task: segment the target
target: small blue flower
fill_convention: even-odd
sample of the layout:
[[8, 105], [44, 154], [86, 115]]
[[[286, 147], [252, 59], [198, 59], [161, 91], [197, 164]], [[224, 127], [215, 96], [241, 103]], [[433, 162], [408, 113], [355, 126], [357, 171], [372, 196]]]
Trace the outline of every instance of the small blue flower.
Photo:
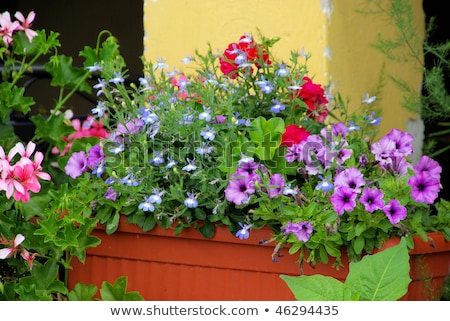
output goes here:
[[120, 72], [114, 72], [114, 76], [109, 82], [116, 84], [124, 82], [124, 79]]
[[161, 204], [162, 200], [162, 195], [166, 194], [165, 193], [165, 191], [159, 191], [158, 189], [154, 189], [153, 192], [153, 193], [149, 198], [148, 200], [153, 204]]
[[133, 174], [128, 174], [128, 175], [121, 179], [120, 182], [122, 184], [124, 184], [128, 186], [138, 186], [139, 184], [139, 182]]
[[268, 94], [269, 94], [273, 91], [274, 87], [272, 83], [269, 81], [265, 80], [264, 76], [262, 76], [260, 81], [256, 81], [255, 84], [257, 84], [263, 92], [263, 93]]
[[377, 125], [375, 126], [379, 125], [379, 124], [382, 119], [381, 117], [375, 118], [375, 114], [376, 113], [372, 112], [371, 116], [365, 116], [365, 118], [368, 122], [366, 123], [373, 125]]
[[181, 62], [182, 62], [187, 65], [188, 64], [193, 61], [195, 61], [194, 57], [190, 55], [188, 55], [182, 59], [181, 58]]
[[116, 155], [124, 151], [124, 145], [122, 144], [118, 144], [114, 147], [109, 149], [109, 151]]
[[162, 153], [159, 151], [155, 151], [153, 155], [154, 155], [148, 162], [149, 164], [153, 164], [154, 166], [158, 166], [164, 163], [165, 161], [163, 157], [162, 158]]
[[283, 192], [284, 195], [297, 195], [298, 193], [299, 192], [295, 189], [291, 188], [290, 184], [286, 184], [284, 187]]
[[184, 200], [184, 204], [189, 208], [196, 208], [198, 206], [198, 202], [195, 197], [195, 195], [196, 194], [187, 192], [188, 193], [186, 193], [188, 197]]
[[369, 95], [370, 94], [366, 93], [364, 99], [362, 101], [363, 104], [369, 104], [373, 103], [376, 99], [376, 96], [369, 97]]
[[334, 189], [334, 186], [332, 182], [331, 181], [331, 176], [326, 176], [328, 177], [324, 178], [320, 175], [317, 176], [321, 179], [323, 180], [317, 185], [315, 189], [318, 190], [323, 190], [321, 191], [327, 192]]
[[213, 151], [213, 147], [208, 145], [207, 143], [203, 142], [202, 141], [202, 146], [197, 148], [196, 149], [196, 153], [201, 155], [205, 155], [209, 154]]
[[211, 114], [211, 109], [209, 108], [205, 108], [207, 107], [203, 106], [204, 111], [199, 114], [198, 118], [201, 120], [206, 120], [204, 121], [209, 122], [211, 121], [211, 117], [210, 112]]
[[284, 77], [290, 74], [290, 71], [286, 68], [286, 64], [284, 63], [278, 65], [279, 69], [277, 70], [276, 70], [275, 74], [280, 77]]
[[93, 169], [92, 174], [95, 175], [99, 178], [102, 176], [105, 170], [104, 164], [100, 163], [97, 167]]
[[177, 165], [179, 163], [175, 160], [173, 160], [173, 159], [171, 156], [167, 158], [167, 163], [165, 167], [167, 169], [169, 169]]
[[284, 110], [285, 109], [285, 105], [281, 103], [281, 102], [277, 100], [274, 100], [272, 101], [274, 105], [271, 106], [270, 111], [274, 113], [278, 113]]
[[99, 115], [97, 116], [102, 117], [107, 109], [107, 108], [104, 103], [105, 102], [99, 101], [96, 106], [95, 108], [91, 109], [91, 112], [94, 114]]
[[158, 117], [155, 113], [148, 108], [142, 108], [140, 109], [141, 119], [147, 124], [153, 124], [158, 121], [159, 118]]
[[359, 126], [355, 125], [353, 121], [349, 121], [349, 127], [348, 125], [347, 129], [349, 132], [357, 130], [361, 129], [360, 128]]
[[106, 84], [107, 85], [105, 80], [103, 79], [98, 79], [98, 83], [93, 86], [94, 89], [99, 89], [97, 93], [97, 96], [99, 96], [103, 93], [104, 93], [103, 89], [106, 88]]
[[92, 73], [97, 72], [101, 72], [102, 70], [102, 66], [97, 62], [95, 62], [93, 66], [89, 66], [87, 67], [88, 71]]
[[239, 221], [239, 225], [243, 228], [239, 230], [238, 230], [235, 235], [240, 239], [242, 240], [244, 239], [248, 239], [249, 237], [249, 230], [252, 226], [252, 224], [244, 225], [240, 222]]
[[161, 58], [157, 58], [157, 62], [158, 63], [154, 64], [153, 68], [155, 69], [162, 70], [168, 68], [168, 64], [166, 62], [164, 57], [159, 57]]
[[187, 165], [182, 168], [183, 170], [188, 172], [193, 171], [197, 169], [197, 166], [195, 164], [195, 159], [193, 160], [189, 160], [191, 159], [187, 158], [188, 165]]
[[200, 134], [205, 140], [210, 140], [210, 141], [214, 140], [216, 131], [212, 128], [209, 127], [211, 126], [206, 126], [206, 128], [201, 131]]
[[144, 211], [144, 212], [151, 211], [153, 212], [155, 208], [151, 201], [149, 197], [144, 197], [144, 202], [140, 203], [138, 207], [140, 209]]

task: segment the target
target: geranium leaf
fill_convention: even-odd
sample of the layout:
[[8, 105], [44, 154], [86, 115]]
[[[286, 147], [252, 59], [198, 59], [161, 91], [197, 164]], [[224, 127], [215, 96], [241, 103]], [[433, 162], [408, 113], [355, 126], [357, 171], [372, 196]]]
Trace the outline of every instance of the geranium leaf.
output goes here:
[[76, 89], [83, 92], [90, 93], [91, 91], [91, 86], [84, 80], [87, 78], [88, 72], [81, 68], [76, 68], [72, 66], [73, 61], [72, 57], [70, 57], [63, 55], [59, 55], [57, 56], [52, 56], [48, 62], [44, 66], [45, 70], [50, 73], [52, 77], [51, 84], [52, 86], [64, 88], [69, 89], [78, 88]]
[[73, 290], [68, 293], [68, 299], [71, 301], [92, 301], [93, 299], [95, 294], [97, 293], [98, 289], [95, 285], [91, 284], [90, 285], [86, 285], [83, 283], [77, 283], [73, 289]]

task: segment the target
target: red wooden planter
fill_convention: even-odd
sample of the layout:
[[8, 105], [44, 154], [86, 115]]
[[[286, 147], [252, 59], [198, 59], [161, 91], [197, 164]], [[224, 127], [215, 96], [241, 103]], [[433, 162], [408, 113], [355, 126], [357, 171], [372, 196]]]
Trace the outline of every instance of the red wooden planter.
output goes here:
[[[412, 280], [408, 287], [408, 291], [405, 296], [400, 300], [419, 301], [440, 300], [445, 278], [450, 275], [450, 242], [446, 241], [441, 233], [429, 233], [428, 235], [431, 241], [425, 242], [419, 237], [414, 236], [414, 248], [410, 252], [410, 277]], [[306, 275], [320, 274], [328, 276], [332, 276], [344, 282], [348, 273], [349, 269], [347, 254], [343, 252], [342, 261], [345, 265], [337, 271], [329, 264], [319, 264], [314, 268], [306, 264], [303, 267], [303, 274]], [[401, 239], [393, 239], [386, 242], [382, 249], [398, 244]]]
[[[78, 282], [100, 286], [103, 281], [113, 282], [119, 276], [128, 276], [128, 291], [138, 291], [147, 300], [197, 300], [201, 301], [216, 300], [253, 300], [257, 301], [266, 300], [275, 301], [296, 299], [279, 275], [300, 275], [298, 257], [289, 255], [285, 249], [280, 252], [285, 255], [276, 263], [271, 261], [273, 246], [258, 245], [260, 240], [271, 238], [271, 230], [265, 229], [252, 231], [248, 240], [241, 240], [232, 235], [226, 227], [218, 228], [213, 239], [204, 239], [197, 230], [185, 230], [178, 236], [174, 236], [173, 230], [167, 230], [157, 227], [149, 232], [144, 232], [134, 225], [125, 224], [125, 216], [121, 221], [119, 228], [113, 235], [107, 235], [101, 228], [92, 232], [103, 241], [98, 247], [89, 249], [84, 265], [74, 259], [73, 270], [69, 271], [68, 284], [70, 290]], [[439, 299], [444, 279], [449, 274], [450, 252], [450, 242], [446, 242], [441, 235], [437, 234], [433, 236], [435, 248], [420, 240], [412, 252], [411, 263], [413, 267], [410, 275], [414, 280], [410, 285], [408, 295], [403, 299], [414, 300]], [[348, 272], [348, 265], [338, 271], [330, 266], [319, 264], [313, 270], [309, 265], [303, 264], [303, 273], [309, 275], [318, 273], [335, 277], [344, 280]], [[438, 269], [431, 268], [434, 263], [438, 265]], [[421, 254], [425, 251], [431, 256]]]

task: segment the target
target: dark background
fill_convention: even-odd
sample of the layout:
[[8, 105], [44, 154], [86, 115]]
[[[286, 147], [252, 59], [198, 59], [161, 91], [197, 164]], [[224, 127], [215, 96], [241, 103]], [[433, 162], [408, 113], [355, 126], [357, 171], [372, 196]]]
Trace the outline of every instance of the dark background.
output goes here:
[[[142, 72], [143, 39], [144, 35], [143, 24], [143, 0], [133, 0], [127, 1], [117, 0], [0, 0], [0, 12], [9, 11], [13, 20], [16, 11], [21, 11], [25, 18], [31, 10], [37, 13], [31, 29], [38, 30], [44, 29], [48, 32], [52, 31], [60, 33], [59, 40], [62, 46], [58, 49], [58, 53], [73, 57], [74, 65], [82, 67], [82, 61], [78, 53], [87, 45], [95, 48], [98, 34], [103, 30], [109, 30], [119, 40], [121, 53], [127, 63], [128, 71], [132, 78], [137, 78]], [[32, 113], [44, 113], [54, 105], [53, 101], [58, 93], [49, 86], [49, 80], [44, 79], [36, 82], [28, 89], [27, 95], [34, 97], [36, 104], [33, 108]], [[76, 116], [88, 115], [94, 104], [79, 96], [75, 97], [68, 101], [68, 106], [73, 110]]]

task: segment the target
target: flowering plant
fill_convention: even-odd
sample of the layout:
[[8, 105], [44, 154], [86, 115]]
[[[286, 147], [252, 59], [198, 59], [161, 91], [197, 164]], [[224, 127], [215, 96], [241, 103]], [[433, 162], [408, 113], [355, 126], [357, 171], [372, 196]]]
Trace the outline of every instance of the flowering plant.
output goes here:
[[[71, 268], [71, 260], [75, 257], [84, 262], [87, 248], [97, 246], [101, 241], [90, 234], [99, 221], [82, 207], [72, 203], [70, 209], [67, 204], [71, 199], [65, 198], [68, 178], [63, 169], [56, 164], [61, 154], [68, 153], [74, 143], [79, 149], [91, 139], [95, 141], [105, 133], [94, 123], [81, 127], [81, 119], [70, 119], [73, 114], [68, 106], [70, 97], [76, 92], [88, 94], [92, 91], [88, 81], [92, 73], [83, 67], [72, 66], [72, 58], [56, 53], [59, 46], [58, 33], [31, 29], [36, 14], [30, 12], [26, 17], [19, 11], [12, 16], [8, 11], [0, 14], [0, 57], [1, 61], [0, 104], [0, 300], [53, 300], [71, 297], [75, 299], [91, 299], [94, 295], [91, 290], [84, 292], [81, 284], [77, 292], [69, 291], [65, 282], [65, 271]], [[29, 85], [35, 82], [36, 71], [51, 79], [51, 86], [57, 88], [58, 93], [53, 106], [40, 106], [28, 92]], [[85, 47], [82, 53], [88, 62], [91, 56], [101, 59], [106, 56], [113, 60], [117, 42], [110, 37], [103, 42], [99, 41], [96, 48]], [[21, 124], [34, 128], [31, 141]], [[36, 104], [39, 108], [39, 113], [32, 109]]]
[[303, 52], [292, 52], [288, 61], [277, 61], [270, 50], [278, 40], [260, 36], [258, 43], [251, 35], [245, 34], [237, 42], [229, 44], [222, 53], [196, 54], [185, 59], [185, 63], [195, 64], [192, 72], [166, 71], [168, 67], [163, 58], [147, 63], [139, 83], [125, 84], [126, 68], [122, 60], [96, 61], [90, 69], [100, 74], [96, 86], [99, 102], [93, 110], [94, 120], [107, 128], [108, 136], [82, 150], [72, 153], [65, 166], [66, 173], [72, 177], [71, 186], [74, 191], [100, 196], [87, 205], [106, 227], [108, 233], [113, 233], [118, 225], [120, 215], [128, 215], [128, 222], [136, 223], [146, 231], [158, 224], [166, 228], [175, 225], [176, 234], [188, 227], [196, 227], [207, 238], [214, 234], [215, 224], [225, 224], [236, 237], [246, 238], [252, 229], [269, 225], [273, 230], [276, 244], [273, 260], [283, 244], [290, 244], [290, 254], [301, 252], [300, 257], [312, 263], [327, 262], [329, 256], [335, 257], [339, 265], [342, 247], [347, 247], [351, 259], [358, 258], [364, 253], [369, 253], [390, 237], [417, 234], [425, 238], [428, 231], [440, 231], [450, 238], [448, 202], [437, 202], [440, 188], [441, 165], [424, 155], [415, 165], [408, 158], [413, 154], [412, 135], [395, 128], [378, 140], [376, 128], [381, 119], [371, 107], [374, 97], [364, 99], [360, 113], [349, 113], [340, 96], [333, 97], [310, 77], [306, 66], [310, 55]]

